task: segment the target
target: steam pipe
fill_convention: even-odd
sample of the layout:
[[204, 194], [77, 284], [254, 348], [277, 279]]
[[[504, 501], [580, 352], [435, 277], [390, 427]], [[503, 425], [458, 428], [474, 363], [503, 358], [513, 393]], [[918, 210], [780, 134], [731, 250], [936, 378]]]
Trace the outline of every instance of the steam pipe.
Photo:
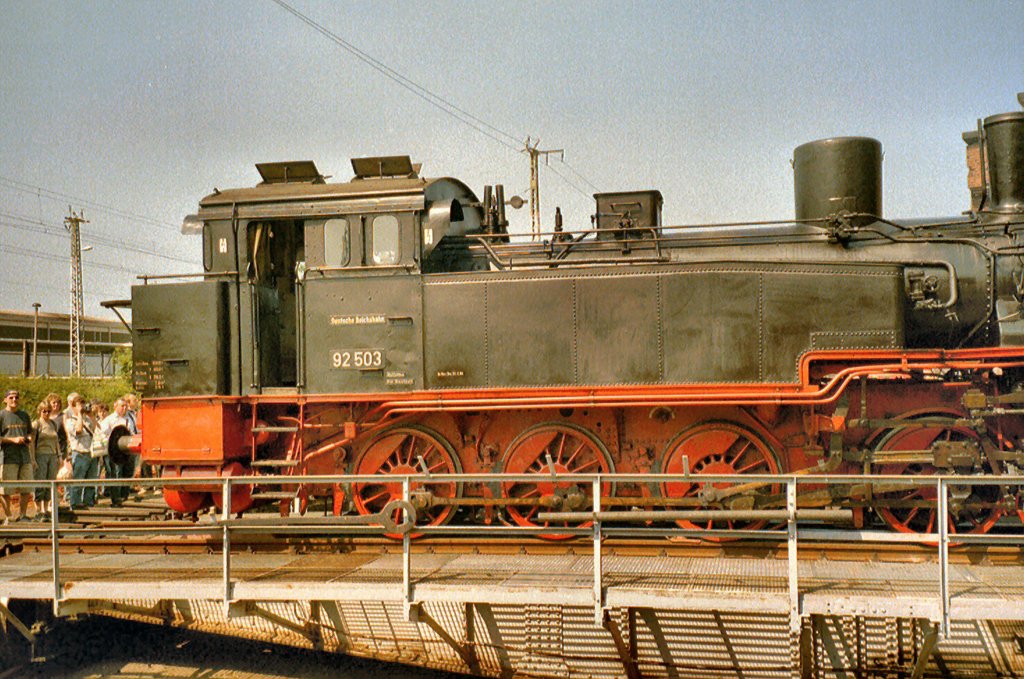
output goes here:
[[497, 209], [497, 222], [496, 227], [499, 233], [506, 233], [508, 224], [506, 219], [505, 204], [504, 187], [501, 183], [495, 186], [495, 201]]

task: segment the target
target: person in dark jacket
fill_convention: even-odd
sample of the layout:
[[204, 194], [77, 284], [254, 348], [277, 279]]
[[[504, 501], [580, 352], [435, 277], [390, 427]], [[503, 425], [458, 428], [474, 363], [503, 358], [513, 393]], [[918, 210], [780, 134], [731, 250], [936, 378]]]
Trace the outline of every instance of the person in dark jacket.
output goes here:
[[[0, 448], [3, 454], [3, 462], [0, 473], [0, 481], [33, 481], [35, 462], [31, 442], [32, 427], [29, 415], [19, 407], [20, 395], [18, 390], [7, 390], [5, 397], [5, 407], [0, 412]], [[7, 486], [0, 490], [0, 506], [5, 516], [11, 520], [30, 518], [34, 513], [33, 493], [23, 488]], [[14, 514], [8, 499], [9, 494], [19, 496], [18, 514]]]

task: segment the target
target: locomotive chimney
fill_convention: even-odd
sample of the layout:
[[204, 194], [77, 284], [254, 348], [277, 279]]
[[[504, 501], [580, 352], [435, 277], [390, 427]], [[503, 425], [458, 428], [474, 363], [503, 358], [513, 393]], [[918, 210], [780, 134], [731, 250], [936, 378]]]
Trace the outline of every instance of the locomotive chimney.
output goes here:
[[988, 170], [990, 202], [984, 211], [1003, 214], [1024, 212], [1024, 112], [1011, 112], [988, 117], [983, 122]]
[[[834, 215], [859, 213], [877, 216], [882, 216], [882, 147], [880, 141], [864, 137], [840, 137], [809, 142], [797, 147], [793, 157], [796, 220], [820, 220]], [[871, 218], [860, 218], [856, 223], [869, 223]]]

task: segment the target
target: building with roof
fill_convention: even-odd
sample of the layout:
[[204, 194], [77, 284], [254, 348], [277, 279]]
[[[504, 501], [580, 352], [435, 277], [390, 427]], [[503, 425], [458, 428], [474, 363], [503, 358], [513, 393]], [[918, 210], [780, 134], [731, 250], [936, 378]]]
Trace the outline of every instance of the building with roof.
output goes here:
[[[113, 358], [117, 347], [131, 347], [131, 335], [127, 327], [111, 314], [112, 318], [82, 317], [82, 374], [89, 376], [111, 376], [117, 373]], [[33, 332], [37, 319], [33, 311], [0, 310], [0, 375], [32, 374]], [[35, 375], [65, 376], [70, 374], [70, 315], [40, 311], [38, 315], [38, 332], [36, 344]]]

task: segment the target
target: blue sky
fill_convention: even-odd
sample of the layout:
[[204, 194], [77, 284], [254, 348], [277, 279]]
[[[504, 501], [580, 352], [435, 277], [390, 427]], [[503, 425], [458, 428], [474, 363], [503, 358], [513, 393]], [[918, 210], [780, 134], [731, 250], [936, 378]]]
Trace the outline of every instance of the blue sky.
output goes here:
[[[565, 148], [567, 166], [542, 171], [541, 206], [546, 224], [560, 205], [568, 228], [588, 226], [594, 185], [603, 191], [657, 188], [665, 195], [665, 223], [792, 217], [791, 149], [806, 141], [837, 135], [871, 135], [884, 143], [885, 214], [896, 217], [953, 215], [968, 207], [962, 134], [977, 118], [1018, 108], [1015, 93], [1024, 90], [1024, 2], [649, 2], [327, 2], [288, 0], [294, 7], [398, 72], [516, 139], [539, 136], [542, 148]], [[508, 193], [528, 193], [527, 157], [434, 109], [356, 59], [269, 0], [238, 2], [0, 2], [0, 308], [68, 311], [67, 237], [60, 230], [69, 206], [86, 211], [85, 242], [95, 246], [85, 257], [86, 311], [103, 316], [97, 300], [126, 296], [136, 274], [198, 270], [199, 243], [175, 232], [182, 219], [210, 189], [256, 184], [256, 161], [313, 159], [322, 171], [345, 181], [353, 156], [407, 153], [424, 165], [424, 174], [457, 176], [481, 193], [483, 184], [504, 182]], [[528, 230], [528, 209], [513, 213], [513, 229]]]

